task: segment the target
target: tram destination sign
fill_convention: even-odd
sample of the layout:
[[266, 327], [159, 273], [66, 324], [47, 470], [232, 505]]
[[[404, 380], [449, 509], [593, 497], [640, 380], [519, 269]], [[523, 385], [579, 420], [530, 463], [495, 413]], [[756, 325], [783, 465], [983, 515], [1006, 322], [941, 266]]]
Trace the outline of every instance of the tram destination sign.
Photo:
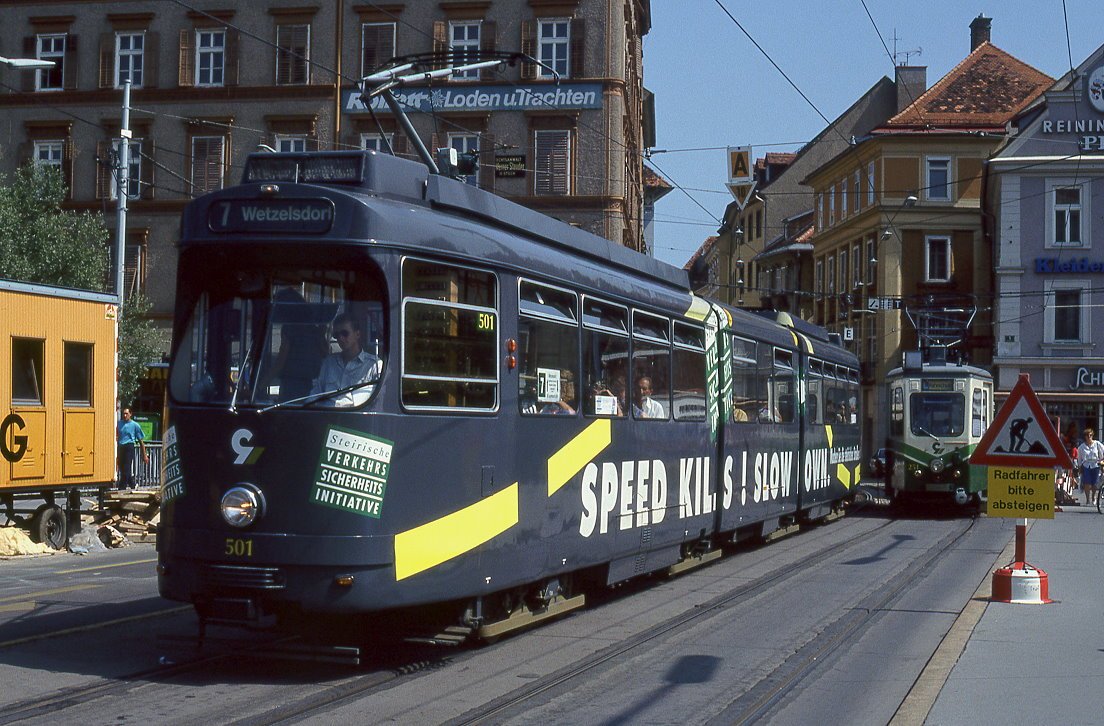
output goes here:
[[330, 231], [334, 218], [334, 203], [327, 199], [266, 199], [260, 200], [228, 199], [217, 201], [211, 205], [208, 215], [208, 225], [211, 232], [222, 233], [321, 234]]

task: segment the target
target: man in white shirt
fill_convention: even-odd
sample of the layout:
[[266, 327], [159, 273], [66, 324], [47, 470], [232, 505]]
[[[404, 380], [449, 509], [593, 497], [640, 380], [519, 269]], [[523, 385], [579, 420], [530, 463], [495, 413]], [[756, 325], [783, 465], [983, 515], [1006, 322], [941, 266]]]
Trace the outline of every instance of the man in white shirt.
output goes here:
[[[362, 349], [360, 321], [346, 311], [336, 317], [333, 322], [333, 335], [339, 346], [339, 352], [331, 354], [323, 361], [320, 371], [311, 391], [311, 395], [343, 389], [361, 382], [374, 382], [378, 377], [382, 363], [378, 357]], [[375, 385], [366, 385], [326, 400], [322, 404], [343, 407], [359, 406], [371, 398]]]
[[651, 377], [643, 376], [636, 379], [636, 398], [633, 408], [636, 418], [662, 419], [666, 418], [662, 405], [651, 397], [653, 391]]

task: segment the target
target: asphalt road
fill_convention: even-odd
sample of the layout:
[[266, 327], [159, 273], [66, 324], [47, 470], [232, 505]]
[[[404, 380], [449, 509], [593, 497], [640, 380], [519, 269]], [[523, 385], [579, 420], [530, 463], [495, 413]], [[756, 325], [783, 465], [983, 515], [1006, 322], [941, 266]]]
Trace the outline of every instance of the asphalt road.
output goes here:
[[361, 667], [273, 658], [271, 636], [213, 630], [213, 641], [201, 652], [187, 644], [198, 624], [190, 609], [157, 597], [153, 546], [141, 545], [79, 557], [68, 555], [0, 561], [0, 703], [0, 722], [175, 723], [532, 723], [537, 720], [591, 723], [887, 723], [1013, 533], [1011, 520], [920, 513], [893, 519], [882, 507], [871, 507], [837, 521], [764, 546], [741, 548], [731, 556], [678, 577], [650, 579], [592, 598], [589, 608], [487, 647], [449, 647], [413, 644], [369, 645]]

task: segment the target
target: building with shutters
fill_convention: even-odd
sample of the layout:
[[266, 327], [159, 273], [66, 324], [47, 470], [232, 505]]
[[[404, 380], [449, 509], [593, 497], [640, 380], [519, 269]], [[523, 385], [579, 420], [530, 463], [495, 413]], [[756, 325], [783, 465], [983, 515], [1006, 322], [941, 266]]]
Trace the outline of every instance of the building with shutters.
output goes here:
[[459, 63], [483, 51], [523, 51], [539, 61], [468, 72], [424, 86], [395, 89], [423, 142], [478, 154], [480, 168], [467, 181], [635, 249], [644, 249], [645, 184], [641, 152], [650, 124], [643, 85], [641, 40], [650, 28], [649, 0], [458, 0], [391, 2], [159, 2], [132, 2], [3, 2], [4, 22], [0, 27], [0, 56], [55, 60], [54, 69], [29, 71], [0, 66], [0, 173], [29, 161], [58, 167], [68, 184], [70, 209], [103, 211], [112, 230], [118, 189], [112, 172], [122, 119], [123, 84], [130, 80], [130, 168], [125, 283], [128, 290], [142, 290], [152, 299], [154, 316], [166, 326], [173, 310], [176, 237], [181, 209], [191, 198], [238, 181], [246, 154], [266, 148], [283, 151], [371, 148], [416, 158], [412, 144], [381, 100], [365, 105], [356, 83], [394, 57], [450, 50]]

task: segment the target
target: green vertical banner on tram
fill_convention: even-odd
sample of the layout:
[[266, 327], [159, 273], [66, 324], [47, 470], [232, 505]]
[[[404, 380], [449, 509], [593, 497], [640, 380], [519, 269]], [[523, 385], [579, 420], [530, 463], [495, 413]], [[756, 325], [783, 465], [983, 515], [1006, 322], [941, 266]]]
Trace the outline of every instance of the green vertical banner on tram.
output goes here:
[[710, 428], [711, 441], [716, 441], [722, 419], [727, 420], [731, 413], [732, 376], [731, 351], [731, 341], [728, 334], [731, 324], [731, 318], [725, 309], [714, 303], [710, 303], [710, 311], [705, 320], [706, 336], [706, 380], [707, 412]]

